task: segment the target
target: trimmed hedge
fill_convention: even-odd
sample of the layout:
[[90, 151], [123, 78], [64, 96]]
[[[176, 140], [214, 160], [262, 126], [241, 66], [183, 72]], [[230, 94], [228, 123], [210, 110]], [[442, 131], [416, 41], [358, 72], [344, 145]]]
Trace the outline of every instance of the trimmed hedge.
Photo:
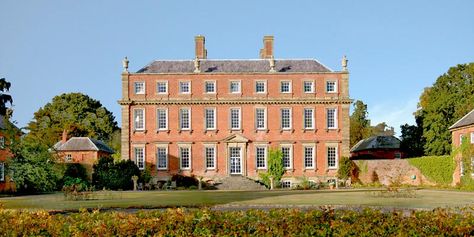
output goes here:
[[452, 182], [452, 176], [455, 168], [455, 164], [453, 159], [449, 156], [424, 156], [426, 157], [411, 158], [407, 159], [410, 165], [414, 166], [420, 170], [422, 174], [432, 181], [438, 184], [443, 185], [450, 185]]
[[398, 211], [390, 212], [383, 212], [379, 210], [365, 209], [361, 211], [347, 210], [322, 209], [306, 211], [294, 209], [277, 209], [266, 211], [259, 210], [237, 211], [212, 211], [207, 209], [187, 210], [177, 208], [164, 211], [143, 211], [133, 214], [122, 212], [83, 211], [66, 215], [60, 214], [51, 214], [45, 211], [32, 212], [12, 210], [0, 210], [0, 236], [153, 236], [300, 236], [446, 236], [468, 236], [474, 234], [474, 218], [472, 209], [454, 210], [437, 209], [433, 211], [414, 211], [410, 213]]

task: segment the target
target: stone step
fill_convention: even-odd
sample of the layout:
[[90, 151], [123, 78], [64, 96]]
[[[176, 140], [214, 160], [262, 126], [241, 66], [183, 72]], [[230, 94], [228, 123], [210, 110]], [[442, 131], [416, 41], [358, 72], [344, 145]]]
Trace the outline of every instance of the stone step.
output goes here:
[[220, 180], [220, 181], [216, 183], [215, 187], [220, 190], [267, 190], [267, 189], [264, 185], [259, 183], [254, 180], [241, 176], [230, 176]]

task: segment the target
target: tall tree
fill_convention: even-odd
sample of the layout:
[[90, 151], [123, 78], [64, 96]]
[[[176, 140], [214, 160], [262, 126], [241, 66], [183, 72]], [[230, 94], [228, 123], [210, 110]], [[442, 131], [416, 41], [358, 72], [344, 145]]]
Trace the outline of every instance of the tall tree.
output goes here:
[[429, 155], [440, 155], [449, 154], [451, 150], [451, 134], [448, 128], [467, 113], [474, 108], [474, 63], [462, 64], [450, 68], [446, 74], [440, 75], [432, 87], [425, 89], [420, 97], [418, 115], [422, 114], [423, 136], [426, 140], [424, 147], [425, 153]]
[[370, 121], [368, 117], [367, 105], [362, 102], [363, 101], [357, 100], [354, 104], [354, 110], [350, 117], [350, 147], [354, 146], [357, 142], [368, 137], [370, 134]]
[[7, 115], [7, 108], [8, 110], [7, 104], [10, 103], [10, 105], [11, 105], [13, 101], [11, 95], [4, 93], [7, 92], [8, 92], [11, 86], [11, 83], [5, 80], [7, 79], [3, 78], [0, 78], [0, 116], [4, 116]]
[[389, 126], [384, 122], [383, 122], [371, 127], [371, 133], [370, 131], [371, 136], [391, 136], [395, 135], [394, 128]]
[[70, 136], [88, 136], [108, 142], [111, 138], [114, 131], [118, 130], [117, 123], [114, 121], [115, 117], [98, 101], [93, 99], [86, 95], [79, 93], [66, 93], [54, 97], [52, 101], [41, 108], [34, 114], [34, 119], [28, 124], [27, 128], [29, 132], [26, 139], [34, 139], [50, 147], [60, 140], [63, 131], [67, 130]]
[[401, 148], [407, 155], [407, 157], [419, 157], [424, 155], [424, 146], [426, 141], [423, 136], [423, 132], [422, 115], [416, 117], [416, 125], [408, 125], [410, 124], [401, 125]]

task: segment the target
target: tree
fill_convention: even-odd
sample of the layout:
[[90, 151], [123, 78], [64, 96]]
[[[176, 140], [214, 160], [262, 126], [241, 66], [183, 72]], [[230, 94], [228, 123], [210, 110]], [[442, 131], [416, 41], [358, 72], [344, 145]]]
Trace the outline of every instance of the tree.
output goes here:
[[280, 181], [285, 171], [283, 163], [283, 154], [281, 150], [279, 149], [269, 149], [268, 154], [268, 168], [266, 173], [260, 173], [260, 178], [261, 176], [262, 181], [266, 186], [270, 188], [274, 187], [274, 184], [278, 184]]
[[372, 125], [371, 130], [371, 136], [391, 136], [395, 135], [394, 128], [389, 126], [384, 122], [382, 122], [373, 127]]
[[362, 102], [363, 101], [357, 100], [354, 104], [354, 110], [351, 116], [350, 117], [350, 147], [352, 147], [358, 142], [363, 139], [367, 138], [370, 134], [370, 121], [368, 118], [367, 105]]
[[105, 188], [115, 190], [121, 189], [125, 190], [129, 190], [133, 188], [132, 176], [136, 175], [139, 176], [140, 172], [137, 166], [131, 160], [115, 162], [112, 157], [103, 157], [97, 161], [99, 162], [92, 167], [94, 171], [92, 175], [93, 180], [93, 184], [98, 188]]
[[429, 155], [442, 155], [451, 153], [451, 134], [448, 128], [474, 108], [474, 63], [462, 64], [450, 68], [448, 72], [438, 77], [433, 86], [425, 89], [421, 95], [418, 105], [419, 108], [416, 116], [422, 115], [423, 136], [426, 140], [424, 147], [425, 153]]
[[12, 103], [13, 101], [11, 95], [4, 93], [7, 92], [8, 92], [11, 86], [11, 83], [5, 80], [7, 79], [4, 78], [0, 78], [0, 116], [4, 116], [7, 115], [7, 108], [8, 110], [7, 103], [13, 104]]
[[27, 128], [29, 132], [26, 138], [38, 141], [50, 147], [60, 140], [62, 132], [66, 129], [71, 136], [87, 136], [108, 142], [111, 138], [114, 131], [118, 130], [117, 123], [114, 121], [115, 117], [98, 101], [93, 99], [86, 95], [79, 93], [66, 93], [54, 97], [52, 102], [48, 103], [34, 114], [34, 119], [28, 124]]
[[420, 157], [424, 155], [424, 146], [426, 142], [423, 136], [423, 130], [422, 117], [418, 116], [416, 119], [416, 125], [408, 125], [410, 124], [401, 125], [401, 150], [407, 154], [407, 157]]
[[343, 183], [347, 183], [345, 181], [350, 178], [352, 174], [355, 167], [355, 165], [353, 161], [348, 158], [350, 157], [343, 156], [339, 161], [337, 174], [338, 178], [342, 179], [345, 182]]

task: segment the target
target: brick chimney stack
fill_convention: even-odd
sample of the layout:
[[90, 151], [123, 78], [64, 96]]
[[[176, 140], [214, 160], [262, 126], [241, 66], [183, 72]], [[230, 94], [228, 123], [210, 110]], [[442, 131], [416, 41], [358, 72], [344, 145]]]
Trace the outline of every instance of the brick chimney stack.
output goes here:
[[195, 35], [195, 50], [196, 58], [201, 59], [207, 59], [207, 51], [205, 48], [205, 37], [201, 35], [197, 35], [196, 37]]
[[68, 138], [68, 131], [65, 129], [64, 131], [63, 129], [62, 138], [61, 142], [63, 143], [67, 142]]
[[269, 59], [273, 57], [273, 45], [274, 37], [272, 36], [264, 36], [263, 41], [263, 47], [260, 51], [260, 58], [263, 59]]

